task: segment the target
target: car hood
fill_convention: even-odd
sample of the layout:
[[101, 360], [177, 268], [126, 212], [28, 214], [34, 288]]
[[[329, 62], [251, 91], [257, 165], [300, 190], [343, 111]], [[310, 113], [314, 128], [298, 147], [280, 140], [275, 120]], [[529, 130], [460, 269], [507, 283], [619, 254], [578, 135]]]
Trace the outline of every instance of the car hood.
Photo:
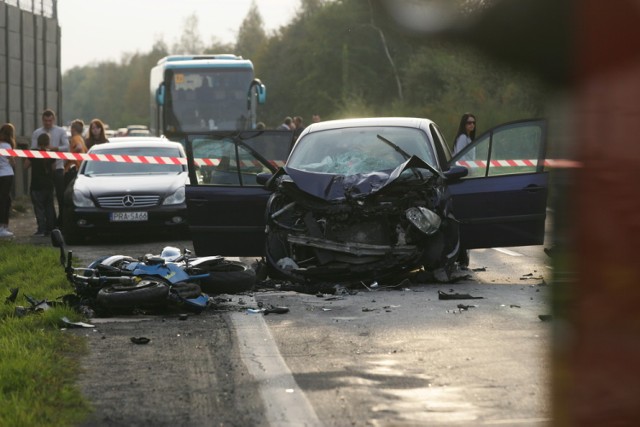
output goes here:
[[327, 201], [336, 201], [354, 197], [370, 195], [379, 191], [393, 182], [407, 169], [416, 168], [425, 168], [439, 176], [443, 176], [440, 172], [417, 156], [413, 156], [390, 172], [378, 171], [364, 174], [344, 175], [311, 172], [303, 171], [285, 166], [284, 169], [286, 173], [299, 189], [309, 194]]
[[179, 174], [127, 175], [96, 175], [92, 176], [78, 175], [75, 181], [74, 190], [97, 196], [104, 194], [125, 193], [147, 193], [168, 194], [175, 192], [180, 187], [185, 185], [189, 177], [185, 171]]

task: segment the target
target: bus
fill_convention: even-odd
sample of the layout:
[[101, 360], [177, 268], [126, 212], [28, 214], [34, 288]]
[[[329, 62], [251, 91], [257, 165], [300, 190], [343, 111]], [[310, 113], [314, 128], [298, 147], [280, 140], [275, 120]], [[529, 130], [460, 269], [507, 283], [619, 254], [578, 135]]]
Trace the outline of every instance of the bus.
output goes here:
[[254, 77], [254, 71], [252, 62], [239, 56], [231, 54], [218, 54], [214, 55], [173, 55], [162, 58], [150, 72], [150, 130], [152, 135], [163, 136], [181, 142], [187, 134], [209, 133], [215, 131], [238, 131], [255, 129], [257, 106], [264, 103], [266, 99], [266, 89], [260, 80]]

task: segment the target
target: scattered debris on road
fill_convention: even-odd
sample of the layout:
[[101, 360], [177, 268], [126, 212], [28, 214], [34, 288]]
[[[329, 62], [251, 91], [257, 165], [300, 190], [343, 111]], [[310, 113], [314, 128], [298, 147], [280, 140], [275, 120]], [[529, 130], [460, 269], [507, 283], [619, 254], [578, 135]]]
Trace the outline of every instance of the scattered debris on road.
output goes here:
[[479, 297], [469, 295], [471, 294], [466, 294], [454, 293], [448, 294], [442, 291], [438, 291], [438, 295], [440, 300], [453, 300], [474, 299], [482, 299], [485, 297]]
[[62, 327], [71, 328], [95, 328], [95, 325], [89, 323], [81, 322], [76, 322], [70, 321], [66, 316], [61, 318], [61, 321]]

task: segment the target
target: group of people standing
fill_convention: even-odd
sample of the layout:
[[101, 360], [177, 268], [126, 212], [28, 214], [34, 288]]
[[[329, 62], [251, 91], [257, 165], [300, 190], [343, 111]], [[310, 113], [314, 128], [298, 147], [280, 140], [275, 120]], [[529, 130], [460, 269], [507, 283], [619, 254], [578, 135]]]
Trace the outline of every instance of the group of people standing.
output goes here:
[[[275, 130], [284, 130], [293, 131], [294, 135], [294, 140], [298, 140], [297, 139], [305, 128], [302, 116], [296, 116], [292, 117], [288, 116], [284, 118], [283, 123], [278, 126]], [[313, 124], [321, 121], [319, 114], [313, 114], [312, 119]]]
[[[37, 224], [36, 236], [46, 236], [58, 225], [62, 222], [65, 189], [77, 174], [80, 162], [75, 160], [28, 158], [24, 160], [24, 168], [30, 171], [30, 182], [29, 191]], [[31, 138], [30, 150], [59, 152], [85, 153], [93, 145], [108, 142], [105, 132], [105, 126], [100, 119], [91, 120], [87, 139], [83, 138], [85, 123], [78, 119], [73, 121], [70, 126], [70, 139], [65, 129], [56, 125], [56, 116], [54, 110], [48, 109], [41, 114], [42, 126], [34, 131]], [[14, 236], [8, 227], [12, 201], [11, 194], [14, 180], [15, 158], [10, 156], [0, 156], [0, 238], [8, 238]], [[16, 149], [15, 127], [9, 122], [0, 127], [0, 148]], [[54, 199], [58, 206], [58, 212], [56, 216]]]

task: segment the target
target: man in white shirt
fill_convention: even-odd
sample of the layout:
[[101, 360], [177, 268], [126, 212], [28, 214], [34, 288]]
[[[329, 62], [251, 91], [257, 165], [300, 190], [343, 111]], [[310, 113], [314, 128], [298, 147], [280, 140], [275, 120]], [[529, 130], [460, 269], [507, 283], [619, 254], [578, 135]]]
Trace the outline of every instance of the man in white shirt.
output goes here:
[[[35, 130], [32, 135], [31, 142], [31, 149], [37, 149], [38, 145], [37, 142], [38, 136], [44, 133], [48, 133], [50, 137], [50, 142], [49, 151], [60, 151], [64, 152], [69, 151], [69, 144], [68, 137], [65, 130], [55, 124], [56, 117], [54, 111], [50, 109], [46, 109], [42, 114], [42, 122], [43, 126]], [[58, 205], [57, 223], [61, 225], [63, 210], [64, 180], [64, 160], [58, 159], [55, 163], [54, 183], [56, 198]]]

